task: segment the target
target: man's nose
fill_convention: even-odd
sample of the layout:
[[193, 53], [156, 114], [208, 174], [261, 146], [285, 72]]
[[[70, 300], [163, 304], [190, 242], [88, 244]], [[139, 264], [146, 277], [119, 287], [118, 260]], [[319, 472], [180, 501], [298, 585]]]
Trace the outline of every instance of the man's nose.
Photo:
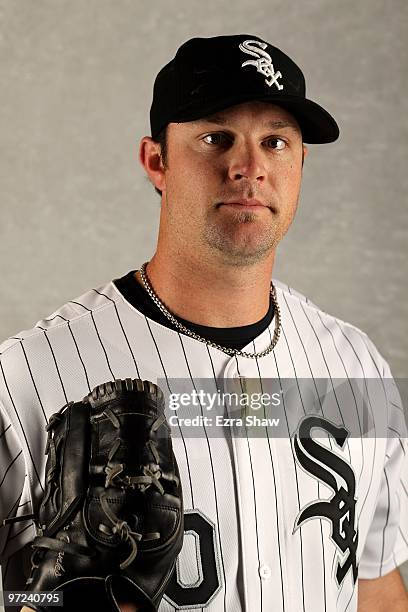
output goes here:
[[252, 181], [260, 181], [264, 180], [266, 173], [264, 153], [255, 144], [241, 143], [234, 143], [229, 152], [228, 171], [229, 178], [232, 180], [240, 180], [242, 177]]

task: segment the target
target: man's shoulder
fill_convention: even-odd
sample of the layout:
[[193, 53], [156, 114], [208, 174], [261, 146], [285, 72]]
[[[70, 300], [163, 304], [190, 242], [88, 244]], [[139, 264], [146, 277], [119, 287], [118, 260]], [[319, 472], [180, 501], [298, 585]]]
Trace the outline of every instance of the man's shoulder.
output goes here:
[[295, 324], [301, 320], [307, 323], [307, 326], [316, 330], [324, 331], [324, 335], [329, 341], [337, 336], [341, 335], [343, 340], [353, 346], [354, 351], [358, 350], [366, 354], [368, 358], [376, 364], [378, 369], [383, 375], [389, 372], [389, 365], [365, 331], [353, 324], [340, 318], [336, 315], [330, 313], [317, 305], [308, 297], [284, 282], [274, 279], [272, 279], [278, 294], [278, 301], [285, 306], [291, 317], [295, 320]]
[[96, 312], [105, 308], [112, 308], [118, 295], [119, 295], [112, 281], [101, 286], [89, 290], [63, 304], [51, 313], [38, 321], [33, 327], [22, 330], [0, 343], [0, 357], [11, 349], [22, 343], [26, 344], [40, 336], [46, 331], [52, 334], [57, 333], [59, 329], [69, 326], [86, 317], [90, 317]]
[[326, 311], [317, 305], [308, 297], [291, 286], [279, 280], [274, 279], [273, 282], [275, 286], [281, 293], [281, 297], [288, 305], [296, 303], [300, 305], [302, 309], [306, 312], [314, 313], [322, 317], [331, 319], [336, 322], [341, 326], [345, 326], [356, 331], [358, 333], [367, 336], [367, 334], [361, 329], [349, 322], [343, 320], [337, 316]]

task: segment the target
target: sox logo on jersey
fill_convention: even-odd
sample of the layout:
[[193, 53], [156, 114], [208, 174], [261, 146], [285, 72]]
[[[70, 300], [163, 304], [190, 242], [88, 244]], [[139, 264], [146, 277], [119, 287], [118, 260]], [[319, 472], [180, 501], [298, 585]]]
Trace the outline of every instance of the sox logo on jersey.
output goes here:
[[[331, 487], [334, 493], [330, 500], [313, 502], [303, 508], [296, 519], [294, 531], [307, 520], [319, 517], [327, 519], [331, 522], [331, 536], [342, 555], [346, 555], [344, 563], [338, 561], [336, 573], [337, 584], [340, 586], [351, 567], [355, 584], [358, 573], [356, 554], [358, 542], [358, 530], [355, 524], [356, 512], [355, 514], [356, 500], [355, 494], [356, 482], [354, 471], [348, 463], [335, 454], [312, 439], [310, 431], [314, 428], [321, 428], [328, 432], [334, 439], [342, 450], [349, 434], [344, 427], [340, 427], [321, 417], [310, 416], [303, 419], [299, 425], [298, 431], [294, 436], [294, 447], [297, 460], [306, 471]], [[335, 477], [324, 467], [325, 465], [334, 471], [346, 483], [346, 488], [338, 486]]]

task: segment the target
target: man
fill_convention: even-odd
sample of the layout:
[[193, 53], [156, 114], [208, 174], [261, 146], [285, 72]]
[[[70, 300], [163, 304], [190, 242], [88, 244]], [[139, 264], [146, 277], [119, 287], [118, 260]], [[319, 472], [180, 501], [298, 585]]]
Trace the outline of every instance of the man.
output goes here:
[[[407, 442], [402, 429], [403, 409], [387, 363], [362, 331], [322, 311], [303, 296], [271, 278], [277, 245], [290, 226], [297, 209], [306, 144], [336, 141], [339, 131], [333, 118], [317, 104], [306, 99], [303, 73], [286, 54], [254, 35], [241, 35], [188, 40], [156, 78], [151, 115], [152, 136], [141, 139], [140, 161], [162, 199], [157, 249], [148, 265], [64, 305], [52, 315], [2, 345], [0, 391], [2, 420], [0, 453], [7, 472], [2, 476], [1, 503], [2, 516], [20, 514], [41, 496], [45, 420], [56, 408], [89, 392], [96, 384], [117, 378], [137, 377], [157, 382], [170, 394], [176, 390], [176, 379], [188, 379], [195, 391], [203, 379], [214, 393], [238, 388], [243, 392], [257, 385], [264, 391], [270, 380], [283, 388], [287, 379], [295, 383], [277, 407], [290, 435], [276, 438], [272, 427], [264, 426], [261, 436], [230, 436], [201, 423], [198, 436], [182, 425], [174, 426], [174, 444], [183, 486], [185, 514], [185, 542], [160, 610], [263, 611], [408, 611], [408, 598], [397, 568], [408, 557], [407, 492]], [[5, 586], [17, 586], [18, 552], [35, 535], [31, 523], [0, 530], [0, 548]], [[352, 380], [363, 380], [376, 435], [363, 439], [346, 427], [347, 405], [355, 398]], [[376, 428], [378, 413], [386, 414], [386, 428], [398, 433], [393, 438]], [[322, 410], [328, 398], [338, 409], [333, 418]], [[336, 393], [336, 379], [345, 381], [346, 400]], [[370, 390], [371, 379], [380, 383], [380, 392]], [[322, 396], [317, 386], [322, 379], [327, 387]]]

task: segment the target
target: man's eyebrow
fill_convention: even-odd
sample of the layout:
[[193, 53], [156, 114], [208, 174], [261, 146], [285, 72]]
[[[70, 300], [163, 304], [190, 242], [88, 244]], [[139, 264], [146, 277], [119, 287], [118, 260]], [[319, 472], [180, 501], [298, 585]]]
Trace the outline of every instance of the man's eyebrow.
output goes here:
[[[273, 119], [262, 123], [262, 127], [269, 129], [287, 128], [287, 127], [299, 130], [298, 125], [292, 121], [285, 119]], [[227, 118], [221, 115], [216, 114], [212, 114], [200, 119], [196, 120], [197, 123], [213, 123], [225, 126], [230, 124]]]

